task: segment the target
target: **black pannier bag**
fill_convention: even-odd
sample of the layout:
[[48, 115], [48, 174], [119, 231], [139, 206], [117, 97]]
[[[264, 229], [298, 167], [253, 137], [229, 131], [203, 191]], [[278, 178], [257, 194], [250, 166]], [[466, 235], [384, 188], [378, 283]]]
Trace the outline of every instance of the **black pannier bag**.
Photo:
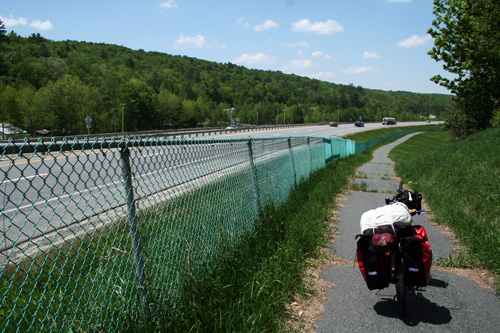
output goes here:
[[370, 290], [381, 289], [388, 287], [390, 273], [389, 269], [390, 263], [390, 259], [387, 253], [378, 252], [372, 244], [372, 236], [365, 236], [361, 236], [357, 242], [357, 249], [356, 251], [358, 266], [365, 280], [367, 286]]
[[432, 251], [424, 228], [420, 226], [415, 226], [416, 236], [412, 237], [405, 237], [401, 238], [401, 242], [403, 255], [403, 260], [405, 264], [405, 285], [410, 286], [424, 287], [428, 285], [430, 281], [430, 270], [432, 262]]

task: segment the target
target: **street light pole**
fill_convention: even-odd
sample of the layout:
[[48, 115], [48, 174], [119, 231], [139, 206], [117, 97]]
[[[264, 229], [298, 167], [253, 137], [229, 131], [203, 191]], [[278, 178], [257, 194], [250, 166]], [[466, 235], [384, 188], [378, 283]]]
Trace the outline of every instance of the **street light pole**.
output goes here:
[[124, 132], [124, 108], [125, 104], [123, 103], [119, 104], [122, 106], [122, 135]]
[[113, 106], [112, 111], [112, 124], [113, 132], [116, 133], [116, 124], [115, 113], [115, 109]]
[[340, 110], [338, 110], [338, 123], [340, 123]]

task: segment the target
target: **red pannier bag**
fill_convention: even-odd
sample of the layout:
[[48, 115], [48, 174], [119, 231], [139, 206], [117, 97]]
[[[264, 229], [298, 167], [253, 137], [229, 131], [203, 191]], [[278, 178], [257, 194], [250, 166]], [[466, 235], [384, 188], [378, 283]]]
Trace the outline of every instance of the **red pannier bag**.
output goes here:
[[364, 235], [357, 242], [357, 246], [356, 255], [359, 268], [369, 290], [382, 289], [388, 287], [389, 283], [389, 277], [390, 273], [389, 269], [390, 263], [390, 259], [388, 253], [384, 253], [378, 252], [372, 244], [372, 236], [368, 236]]
[[403, 258], [405, 265], [405, 284], [408, 286], [415, 286], [424, 287], [428, 285], [430, 281], [430, 270], [432, 262], [432, 253], [430, 244], [424, 227], [417, 225], [414, 227], [416, 234], [412, 237], [403, 237], [401, 240], [403, 254]]

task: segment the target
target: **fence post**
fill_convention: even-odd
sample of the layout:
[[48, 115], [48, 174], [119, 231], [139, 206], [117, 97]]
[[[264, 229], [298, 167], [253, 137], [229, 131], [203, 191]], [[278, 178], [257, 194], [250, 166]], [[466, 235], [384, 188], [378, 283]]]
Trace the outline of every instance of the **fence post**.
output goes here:
[[134, 254], [134, 261], [136, 268], [136, 277], [138, 281], [138, 285], [139, 291], [145, 302], [145, 313], [149, 318], [149, 306], [144, 262], [142, 254], [142, 247], [140, 243], [140, 233], [137, 227], [136, 212], [135, 201], [132, 180], [132, 175], [130, 165], [130, 152], [127, 145], [120, 150], [121, 162], [123, 173], [124, 187], [128, 211], [128, 217], [130, 230], [130, 234], [132, 238], [132, 246]]
[[257, 180], [256, 169], [253, 156], [252, 141], [250, 138], [247, 143], [248, 147], [249, 157], [249, 161], [251, 170], [252, 182], [253, 187], [254, 195], [255, 208], [257, 216], [260, 216], [260, 204], [258, 187]]
[[294, 188], [298, 187], [297, 186], [296, 174], [294, 160], [293, 151], [291, 142], [291, 138], [289, 136], [288, 140], [288, 144], [290, 157], [290, 163], [291, 169], [293, 176], [294, 184]]
[[332, 149], [332, 142], [331, 138], [325, 137], [323, 139], [323, 143], [324, 147], [323, 148], [324, 154], [325, 166], [331, 162], [333, 158]]
[[313, 162], [311, 149], [310, 142], [310, 137], [307, 137], [307, 141], [309, 156], [309, 163], [310, 161], [309, 169], [309, 174], [311, 174], [313, 170], [312, 171], [313, 167], [312, 161]]

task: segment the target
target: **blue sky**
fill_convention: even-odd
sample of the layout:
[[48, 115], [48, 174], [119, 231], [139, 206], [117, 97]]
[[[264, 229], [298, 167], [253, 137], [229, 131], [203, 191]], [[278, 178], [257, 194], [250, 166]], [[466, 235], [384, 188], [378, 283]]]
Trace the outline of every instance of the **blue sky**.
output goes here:
[[226, 0], [209, 1], [205, 0], [91, 0], [81, 1], [59, 0], [2, 0], [0, 16], [8, 32], [12, 30], [23, 37], [38, 33], [51, 40], [72, 40], [121, 45], [135, 50], [141, 49], [191, 57], [222, 63], [232, 63], [256, 69], [281, 71], [341, 84], [352, 84], [366, 88], [385, 90], [399, 90], [424, 93], [450, 93], [432, 82], [428, 79], [435, 74], [449, 76], [442, 68], [442, 63], [437, 63], [427, 55], [434, 42], [427, 32], [434, 18], [432, 0], [256, 0], [252, 1]]

